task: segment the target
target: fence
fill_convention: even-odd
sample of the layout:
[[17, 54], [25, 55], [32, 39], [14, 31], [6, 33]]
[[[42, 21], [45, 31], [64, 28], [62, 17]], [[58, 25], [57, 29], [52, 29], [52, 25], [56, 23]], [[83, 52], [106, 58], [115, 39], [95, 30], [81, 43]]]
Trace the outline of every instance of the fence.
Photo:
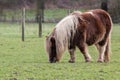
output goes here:
[[[51, 0], [52, 5], [53, 6], [47, 5], [45, 3], [46, 9], [44, 11], [44, 21], [47, 22], [58, 22], [62, 18], [67, 15], [71, 12], [75, 10], [79, 10], [84, 11], [86, 10], [100, 8], [101, 6], [101, 0], [73, 0], [75, 1], [71, 0], [66, 0], [63, 2], [60, 1], [62, 0], [55, 0], [55, 2], [52, 2], [54, 0]], [[1, 13], [0, 14], [0, 22], [21, 22], [21, 20], [22, 10], [20, 9], [3, 9]], [[120, 4], [119, 6], [120, 0], [108, 0], [108, 11], [111, 15], [114, 23], [115, 21], [116, 23], [120, 22]], [[33, 9], [28, 8], [30, 9], [26, 9], [26, 22], [36, 22], [36, 8], [31, 8]], [[57, 5], [57, 9], [56, 7]]]
[[[14, 9], [6, 9], [4, 10], [3, 10], [2, 14], [0, 16], [0, 21], [3, 22], [21, 22], [22, 14], [22, 9], [12, 10]], [[27, 16], [26, 14], [26, 21], [29, 22], [35, 22], [35, 17], [34, 19], [35, 15], [35, 11], [28, 9], [26, 11]]]

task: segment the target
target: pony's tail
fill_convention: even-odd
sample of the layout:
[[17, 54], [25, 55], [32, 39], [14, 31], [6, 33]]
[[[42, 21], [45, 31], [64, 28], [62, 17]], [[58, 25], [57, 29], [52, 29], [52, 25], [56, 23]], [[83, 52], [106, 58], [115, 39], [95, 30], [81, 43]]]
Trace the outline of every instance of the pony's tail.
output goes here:
[[111, 48], [111, 35], [109, 35], [108, 42], [107, 43], [105, 52], [104, 57], [104, 62], [109, 62], [110, 58], [110, 54], [112, 53]]
[[110, 54], [112, 53], [111, 48], [111, 37], [112, 27], [113, 25], [112, 20], [109, 14], [107, 12], [108, 17], [109, 17], [106, 22], [108, 24], [106, 24], [110, 29], [110, 30], [107, 43], [104, 55], [104, 62], [109, 62], [110, 58]]

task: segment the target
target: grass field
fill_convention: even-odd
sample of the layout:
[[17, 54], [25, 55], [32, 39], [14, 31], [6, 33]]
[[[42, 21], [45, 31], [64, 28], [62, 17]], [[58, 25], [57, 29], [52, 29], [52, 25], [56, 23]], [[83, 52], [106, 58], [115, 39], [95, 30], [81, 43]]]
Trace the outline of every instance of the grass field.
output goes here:
[[112, 39], [112, 48], [111, 61], [108, 63], [98, 63], [96, 62], [98, 54], [94, 46], [90, 47], [89, 46], [89, 50], [93, 60], [93, 62], [88, 63], [84, 62], [83, 56], [82, 55], [77, 48], [76, 55], [76, 62], [74, 63], [68, 63], [69, 55], [67, 51], [66, 51], [61, 60], [59, 63], [54, 63], [52, 64], [48, 62], [48, 58], [45, 51], [44, 47], [44, 43], [45, 37], [53, 28], [55, 24], [48, 23], [44, 24], [43, 25], [43, 29], [42, 38], [38, 38], [38, 25], [36, 24], [26, 24], [25, 31], [25, 42], [22, 42], [21, 39], [21, 24], [19, 23], [0, 23], [0, 80], [120, 80], [120, 30], [120, 25], [116, 24], [113, 26]]

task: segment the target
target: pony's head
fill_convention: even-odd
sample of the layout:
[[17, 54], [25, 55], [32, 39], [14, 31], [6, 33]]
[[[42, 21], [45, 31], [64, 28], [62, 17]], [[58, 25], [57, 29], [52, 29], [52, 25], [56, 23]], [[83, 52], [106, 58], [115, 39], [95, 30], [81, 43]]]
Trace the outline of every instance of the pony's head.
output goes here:
[[54, 36], [52, 35], [48, 35], [50, 36], [46, 36], [46, 50], [48, 54], [50, 64], [51, 63], [55, 63], [57, 61], [57, 57], [56, 46], [56, 41]]

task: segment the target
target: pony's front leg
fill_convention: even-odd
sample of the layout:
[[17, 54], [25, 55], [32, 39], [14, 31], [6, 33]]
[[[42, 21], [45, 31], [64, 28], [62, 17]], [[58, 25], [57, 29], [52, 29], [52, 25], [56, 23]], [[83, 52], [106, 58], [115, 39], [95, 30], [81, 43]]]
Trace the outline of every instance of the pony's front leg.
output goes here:
[[75, 61], [75, 52], [74, 54], [75, 50], [76, 49], [69, 49], [70, 57], [69, 63], [70, 61], [70, 63], [74, 63]]
[[86, 62], [90, 62], [91, 61], [91, 57], [88, 52], [87, 46], [88, 45], [83, 42], [77, 45], [80, 50], [82, 53], [84, 57]]

